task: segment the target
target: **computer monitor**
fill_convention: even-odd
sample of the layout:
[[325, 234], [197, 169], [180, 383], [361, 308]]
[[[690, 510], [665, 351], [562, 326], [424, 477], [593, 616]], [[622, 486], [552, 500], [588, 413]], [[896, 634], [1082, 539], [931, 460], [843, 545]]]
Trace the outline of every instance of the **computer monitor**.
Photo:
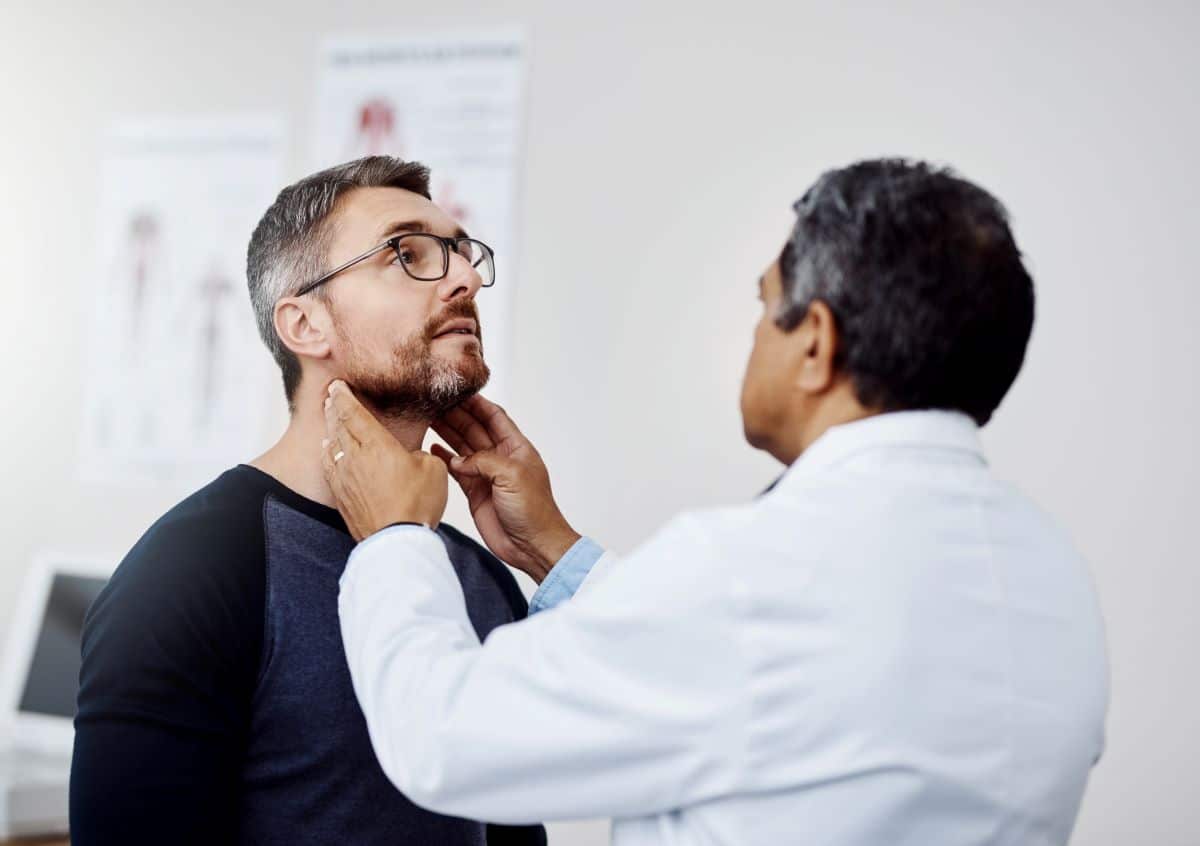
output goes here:
[[89, 607], [106, 583], [113, 567], [109, 563], [70, 556], [43, 554], [36, 559], [26, 580], [10, 627], [0, 686], [5, 692], [4, 707], [11, 730], [10, 744], [31, 747], [47, 754], [69, 754], [72, 740], [80, 664], [80, 639], [84, 618]]

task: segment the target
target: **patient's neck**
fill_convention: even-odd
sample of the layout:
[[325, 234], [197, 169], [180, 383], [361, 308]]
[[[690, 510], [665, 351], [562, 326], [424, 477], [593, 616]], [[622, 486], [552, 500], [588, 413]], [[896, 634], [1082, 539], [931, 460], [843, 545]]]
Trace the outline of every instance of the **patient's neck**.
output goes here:
[[[250, 463], [302, 496], [330, 507], [336, 507], [336, 501], [324, 477], [322, 466], [322, 440], [327, 438], [324, 407], [326, 385], [309, 387], [303, 383], [297, 391], [290, 423], [280, 439], [273, 447]], [[398, 442], [413, 452], [421, 448], [430, 420], [381, 415], [368, 407]]]

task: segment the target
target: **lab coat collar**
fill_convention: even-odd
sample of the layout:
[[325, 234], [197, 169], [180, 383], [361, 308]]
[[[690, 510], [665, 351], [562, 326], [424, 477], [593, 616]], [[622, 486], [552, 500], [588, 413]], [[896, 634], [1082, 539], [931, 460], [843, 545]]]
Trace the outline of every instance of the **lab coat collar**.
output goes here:
[[981, 463], [985, 463], [978, 425], [966, 414], [950, 411], [929, 410], [886, 413], [832, 427], [812, 444], [790, 467], [786, 475], [800, 475], [831, 468], [864, 451], [895, 447], [923, 447], [967, 453]]

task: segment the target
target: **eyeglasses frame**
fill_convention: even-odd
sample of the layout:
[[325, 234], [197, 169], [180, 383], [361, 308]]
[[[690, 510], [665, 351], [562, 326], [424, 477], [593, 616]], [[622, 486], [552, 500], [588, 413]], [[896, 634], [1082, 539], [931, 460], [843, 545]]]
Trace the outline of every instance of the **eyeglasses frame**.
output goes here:
[[[387, 249], [397, 250], [399, 244], [403, 239], [416, 236], [435, 239], [443, 245], [444, 269], [441, 275], [435, 278], [425, 279], [415, 276], [402, 262], [401, 267], [409, 277], [415, 280], [432, 282], [444, 279], [449, 272], [450, 255], [452, 251], [457, 254], [458, 245], [463, 242], [471, 242], [477, 244], [485, 250], [486, 254], [485, 258], [490, 258], [494, 264], [495, 252], [491, 247], [477, 239], [465, 236], [447, 237], [425, 232], [404, 232], [392, 236], [382, 243], [358, 256], [347, 261], [316, 279], [304, 285], [294, 296], [304, 296], [349, 268], [370, 258]], [[492, 281], [481, 287], [491, 287], [495, 284], [494, 267]], [[472, 264], [473, 269], [479, 264]]]

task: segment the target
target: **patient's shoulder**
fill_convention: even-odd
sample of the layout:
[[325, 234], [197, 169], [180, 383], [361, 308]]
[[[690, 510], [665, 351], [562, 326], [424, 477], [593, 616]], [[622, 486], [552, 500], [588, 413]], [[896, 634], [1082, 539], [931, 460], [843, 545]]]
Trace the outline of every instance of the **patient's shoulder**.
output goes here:
[[80, 715], [121, 712], [150, 714], [166, 720], [182, 710], [195, 717], [195, 710], [183, 700], [240, 702], [253, 685], [260, 653], [265, 586], [261, 497], [225, 475], [172, 508], [149, 528], [129, 552], [88, 611], [83, 630]]
[[149, 589], [157, 585], [165, 589], [217, 587], [227, 582], [226, 587], [243, 586], [255, 561], [261, 565], [264, 556], [263, 509], [267, 491], [250, 483], [235, 468], [178, 503], [150, 526], [128, 553], [113, 578], [121, 581], [132, 581]]

